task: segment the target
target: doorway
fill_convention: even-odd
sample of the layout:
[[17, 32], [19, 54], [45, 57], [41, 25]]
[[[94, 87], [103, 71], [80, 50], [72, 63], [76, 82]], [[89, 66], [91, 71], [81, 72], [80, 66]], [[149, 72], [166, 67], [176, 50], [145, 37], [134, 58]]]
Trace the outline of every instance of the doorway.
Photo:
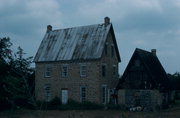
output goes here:
[[62, 94], [61, 99], [62, 104], [67, 104], [68, 102], [68, 90], [66, 89], [62, 89], [61, 92], [61, 96]]

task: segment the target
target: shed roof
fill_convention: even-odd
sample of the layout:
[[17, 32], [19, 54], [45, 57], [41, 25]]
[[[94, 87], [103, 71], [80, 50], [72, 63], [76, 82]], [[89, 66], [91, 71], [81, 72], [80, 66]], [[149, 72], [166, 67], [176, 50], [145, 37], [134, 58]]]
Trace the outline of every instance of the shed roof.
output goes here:
[[[44, 38], [41, 43], [39, 48], [34, 59], [35, 62], [54, 61], [58, 61], [77, 60], [88, 60], [101, 58], [104, 47], [108, 33], [111, 31], [114, 33], [113, 28], [111, 23], [107, 24], [102, 23], [104, 24], [97, 24], [93, 25], [76, 27], [63, 29], [49, 31], [45, 34]], [[117, 44], [116, 45], [116, 49], [117, 53], [119, 53], [118, 51]], [[119, 54], [118, 55], [118, 59], [120, 62], [120, 58]]]

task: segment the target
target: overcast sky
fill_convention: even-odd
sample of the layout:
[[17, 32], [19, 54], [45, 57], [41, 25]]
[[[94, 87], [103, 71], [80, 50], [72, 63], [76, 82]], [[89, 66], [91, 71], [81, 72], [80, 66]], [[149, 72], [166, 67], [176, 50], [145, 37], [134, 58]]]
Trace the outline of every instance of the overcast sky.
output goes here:
[[104, 22], [104, 17], [109, 16], [113, 25], [117, 41], [120, 54], [122, 61], [120, 64], [120, 74], [122, 75], [135, 49], [135, 48], [139, 48], [150, 51], [152, 49], [157, 49], [157, 55], [167, 73], [175, 73], [176, 71], [180, 72], [180, 0], [0, 0], [0, 37], [10, 37], [13, 44], [13, 51], [19, 46], [21, 46], [27, 54], [25, 56], [34, 56], [41, 42], [46, 31], [46, 26], [49, 24], [53, 26], [53, 29], [58, 29], [78, 26], [96, 24]]

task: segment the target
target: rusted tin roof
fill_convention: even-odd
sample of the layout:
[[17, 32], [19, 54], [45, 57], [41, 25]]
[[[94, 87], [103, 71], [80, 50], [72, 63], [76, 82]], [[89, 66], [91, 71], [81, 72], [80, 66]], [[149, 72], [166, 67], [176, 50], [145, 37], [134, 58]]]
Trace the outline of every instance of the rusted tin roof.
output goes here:
[[111, 23], [107, 24], [102, 23], [104, 24], [99, 24], [86, 26], [76, 27], [64, 29], [55, 30], [47, 31], [42, 41], [34, 59], [35, 62], [54, 61], [59, 61], [76, 60], [99, 59], [102, 55], [102, 54], [107, 36], [109, 32], [112, 25]]

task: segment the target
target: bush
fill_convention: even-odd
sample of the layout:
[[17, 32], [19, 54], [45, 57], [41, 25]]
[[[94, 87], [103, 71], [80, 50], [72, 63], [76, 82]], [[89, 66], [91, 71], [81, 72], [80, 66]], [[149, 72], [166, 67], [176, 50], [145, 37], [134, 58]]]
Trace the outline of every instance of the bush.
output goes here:
[[52, 110], [59, 109], [59, 108], [61, 105], [60, 99], [57, 97], [54, 98], [54, 99], [49, 102], [43, 101], [37, 101], [37, 103], [38, 109], [43, 110]]
[[115, 104], [108, 104], [105, 106], [109, 109], [114, 110], [124, 110], [122, 111], [126, 110], [126, 106], [125, 105]]
[[62, 104], [60, 107], [61, 110], [92, 110], [99, 109], [103, 109], [104, 106], [99, 104], [86, 101], [87, 102], [81, 103], [77, 102], [73, 100], [69, 100], [68, 104]]
[[57, 97], [55, 98], [50, 102], [42, 102], [38, 101], [37, 104], [39, 107], [39, 109], [44, 110], [98, 110], [106, 108], [108, 109], [115, 110], [126, 110], [126, 109], [125, 105], [121, 105], [117, 104], [118, 105], [110, 104], [104, 105], [95, 103], [93, 102], [86, 101], [82, 103], [72, 100], [70, 100], [69, 99], [68, 104], [63, 104], [61, 103], [59, 98]]

